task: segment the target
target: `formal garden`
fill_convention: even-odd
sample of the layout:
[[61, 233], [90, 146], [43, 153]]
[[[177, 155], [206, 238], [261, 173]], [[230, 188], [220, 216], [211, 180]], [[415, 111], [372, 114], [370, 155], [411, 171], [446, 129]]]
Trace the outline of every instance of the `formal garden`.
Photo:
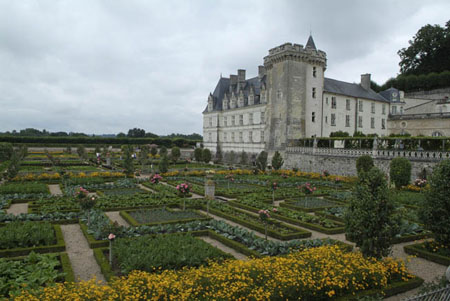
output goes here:
[[[149, 299], [208, 300], [250, 299], [263, 300], [303, 299], [308, 300], [348, 299], [377, 300], [409, 291], [436, 277], [442, 277], [450, 262], [449, 220], [450, 162], [445, 159], [434, 172], [410, 182], [411, 170], [407, 160], [392, 160], [388, 184], [385, 174], [373, 166], [370, 157], [360, 157], [357, 162], [358, 177], [331, 176], [325, 169], [314, 173], [282, 169], [282, 158], [276, 158], [270, 171], [258, 164], [254, 167], [208, 164], [212, 154], [197, 148], [192, 158], [183, 159], [179, 148], [141, 147], [138, 151], [129, 145], [118, 149], [103, 147], [88, 149], [78, 146], [56, 151], [51, 150], [29, 151], [23, 147], [12, 149], [11, 145], [3, 144], [0, 148], [0, 167], [4, 177], [0, 187], [0, 298], [19, 300], [66, 299], [95, 300], [145, 300]], [[214, 183], [215, 197], [207, 197], [209, 188]], [[416, 256], [408, 262], [408, 254]]]

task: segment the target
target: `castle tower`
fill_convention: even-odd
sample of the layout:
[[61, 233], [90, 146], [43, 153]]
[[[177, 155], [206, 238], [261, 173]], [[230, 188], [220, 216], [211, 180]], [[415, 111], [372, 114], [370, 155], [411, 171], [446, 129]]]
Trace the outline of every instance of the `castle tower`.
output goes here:
[[269, 55], [264, 58], [264, 66], [266, 71], [267, 99], [266, 120], [265, 139], [269, 151], [284, 150], [289, 140], [308, 137], [315, 135], [320, 136], [320, 131], [322, 116], [322, 100], [324, 81], [324, 72], [326, 68], [326, 53], [317, 49], [311, 35], [305, 47], [298, 44], [287, 43], [269, 50]]

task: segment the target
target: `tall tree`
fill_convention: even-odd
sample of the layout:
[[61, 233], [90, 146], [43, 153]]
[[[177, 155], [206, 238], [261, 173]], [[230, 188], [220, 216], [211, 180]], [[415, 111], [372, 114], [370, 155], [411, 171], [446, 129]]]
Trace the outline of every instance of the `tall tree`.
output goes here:
[[409, 42], [409, 47], [399, 50], [398, 53], [401, 59], [400, 64], [400, 72], [405, 75], [414, 74], [416, 75], [425, 74], [433, 72], [441, 72], [446, 70], [450, 70], [450, 21], [448, 21], [444, 27], [437, 25], [430, 25], [430, 24], [423, 26]]
[[129, 130], [127, 136], [129, 137], [136, 138], [141, 137], [145, 137], [145, 130], [137, 128], [134, 128]]

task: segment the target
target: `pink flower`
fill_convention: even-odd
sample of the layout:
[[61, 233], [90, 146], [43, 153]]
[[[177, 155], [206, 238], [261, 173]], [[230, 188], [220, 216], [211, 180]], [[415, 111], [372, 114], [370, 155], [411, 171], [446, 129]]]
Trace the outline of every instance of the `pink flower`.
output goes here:
[[114, 240], [116, 237], [114, 234], [110, 233], [108, 237], [109, 240]]
[[272, 210], [273, 212], [277, 212], [278, 211], [277, 208], [273, 208]]

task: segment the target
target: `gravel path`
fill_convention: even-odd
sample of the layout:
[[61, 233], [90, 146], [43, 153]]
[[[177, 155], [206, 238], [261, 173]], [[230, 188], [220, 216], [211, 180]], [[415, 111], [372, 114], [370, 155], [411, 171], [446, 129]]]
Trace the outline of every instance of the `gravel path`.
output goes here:
[[9, 208], [6, 210], [7, 214], [11, 214], [16, 215], [23, 213], [28, 213], [28, 203], [19, 203], [17, 204], [11, 204], [10, 208]]
[[201, 236], [203, 237], [197, 237], [199, 238], [213, 246], [218, 248], [226, 253], [230, 254], [239, 260], [246, 260], [249, 258], [248, 257], [227, 246], [216, 240], [206, 236]]
[[59, 185], [57, 184], [49, 184], [48, 186], [51, 194], [57, 196], [62, 196], [63, 194], [61, 190]]
[[119, 225], [127, 227], [131, 226], [126, 222], [126, 220], [121, 217], [119, 212], [117, 211], [113, 211], [109, 212], [105, 212], [105, 213], [112, 222], [117, 222]]
[[80, 228], [79, 224], [70, 224], [68, 225], [61, 225], [61, 229], [63, 234], [66, 245], [66, 251], [68, 255], [77, 281], [82, 280], [89, 280], [94, 277], [99, 281], [106, 282], [97, 263], [93, 255], [93, 251], [90, 248]]
[[155, 191], [141, 184], [138, 184], [138, 187], [143, 190], [145, 190], [150, 192], [155, 193]]

